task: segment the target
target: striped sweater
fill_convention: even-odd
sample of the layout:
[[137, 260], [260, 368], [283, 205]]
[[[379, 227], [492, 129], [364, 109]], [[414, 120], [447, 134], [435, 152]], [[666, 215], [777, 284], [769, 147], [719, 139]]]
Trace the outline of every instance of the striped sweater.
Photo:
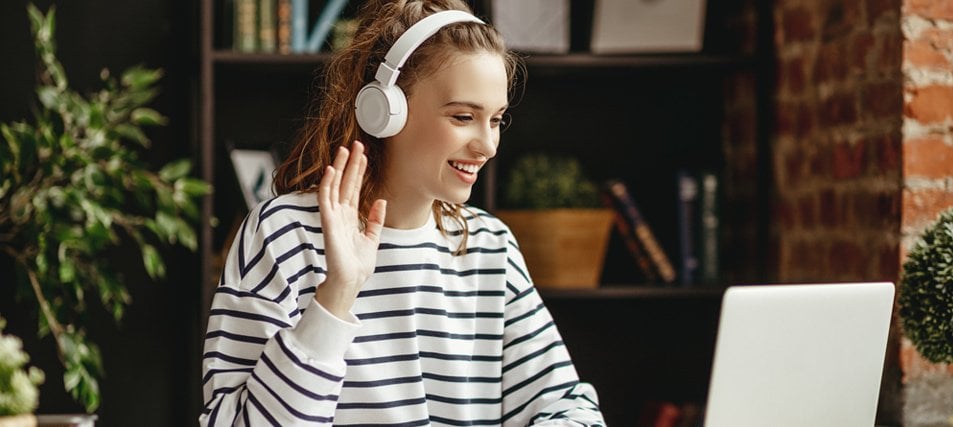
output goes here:
[[532, 285], [514, 237], [500, 220], [474, 207], [467, 219], [470, 232], [465, 255], [453, 255], [463, 233], [447, 220], [448, 238], [440, 233], [433, 217], [421, 228], [411, 230], [383, 229], [375, 270], [358, 295], [349, 319], [335, 318], [314, 300], [316, 285], [324, 281], [326, 271], [318, 206], [315, 193], [292, 193], [263, 202], [247, 216], [231, 248], [211, 308], [203, 358], [204, 411], [200, 418], [201, 425], [330, 425], [420, 426], [425, 425], [604, 425], [593, 387], [580, 381], [551, 316]]

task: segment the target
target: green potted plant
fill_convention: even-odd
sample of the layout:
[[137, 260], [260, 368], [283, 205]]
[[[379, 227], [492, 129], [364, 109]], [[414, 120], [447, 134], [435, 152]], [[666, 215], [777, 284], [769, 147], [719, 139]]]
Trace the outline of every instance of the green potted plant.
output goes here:
[[84, 96], [70, 88], [63, 68], [55, 56], [55, 10], [44, 14], [30, 4], [28, 9], [39, 66], [35, 123], [19, 122], [0, 125], [0, 253], [15, 260], [18, 292], [31, 297], [39, 312], [39, 335], [52, 334], [63, 367], [65, 389], [91, 413], [98, 407], [100, 399], [98, 380], [103, 371], [99, 348], [87, 338], [82, 322], [90, 299], [97, 300], [119, 321], [131, 298], [119, 270], [111, 264], [107, 253], [125, 243], [139, 251], [149, 277], [159, 280], [166, 272], [157, 246], [179, 244], [194, 250], [198, 242], [191, 222], [199, 217], [197, 201], [211, 190], [205, 182], [189, 177], [190, 162], [184, 159], [167, 164], [157, 172], [150, 171], [140, 158], [151, 144], [142, 127], [165, 124], [166, 118], [146, 105], [154, 99], [162, 72], [135, 66], [115, 78], [106, 69], [101, 72], [104, 89]]
[[0, 316], [0, 427], [31, 427], [36, 425], [36, 418], [32, 413], [37, 408], [39, 395], [37, 386], [43, 382], [45, 376], [41, 370], [33, 366], [26, 368], [29, 357], [23, 350], [21, 341], [17, 336], [3, 334], [6, 322]]
[[911, 341], [924, 358], [934, 363], [953, 363], [953, 209], [941, 213], [937, 220], [924, 230], [904, 264], [899, 285], [898, 305], [904, 333]]
[[495, 212], [511, 229], [518, 240], [529, 270], [536, 284], [543, 288], [590, 288], [598, 286], [613, 218], [612, 210], [601, 208], [598, 186], [584, 176], [579, 160], [571, 157], [535, 153], [520, 157], [510, 169], [503, 194], [503, 204], [506, 208]]

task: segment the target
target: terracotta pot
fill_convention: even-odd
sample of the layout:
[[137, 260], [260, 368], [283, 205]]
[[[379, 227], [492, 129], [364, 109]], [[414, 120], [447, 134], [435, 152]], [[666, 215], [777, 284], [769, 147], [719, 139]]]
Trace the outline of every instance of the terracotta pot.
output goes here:
[[37, 427], [37, 420], [35, 416], [31, 414], [24, 414], [22, 415], [4, 416], [0, 416], [0, 427]]
[[554, 209], [550, 210], [502, 210], [494, 213], [510, 227], [516, 237], [532, 278], [537, 287], [566, 289], [593, 288], [598, 286], [604, 262], [608, 239], [613, 219], [613, 212], [608, 209]]

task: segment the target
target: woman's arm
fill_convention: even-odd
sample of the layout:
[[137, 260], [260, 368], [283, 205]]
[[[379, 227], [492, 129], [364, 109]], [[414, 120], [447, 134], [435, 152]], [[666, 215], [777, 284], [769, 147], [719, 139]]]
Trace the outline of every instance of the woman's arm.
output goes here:
[[523, 259], [511, 235], [507, 246], [508, 262], [506, 275], [508, 292], [505, 313], [503, 368], [503, 420], [505, 425], [546, 425], [601, 426], [606, 424], [598, 407], [598, 399], [595, 391], [589, 384], [580, 382], [568, 352], [552, 318], [532, 284]]

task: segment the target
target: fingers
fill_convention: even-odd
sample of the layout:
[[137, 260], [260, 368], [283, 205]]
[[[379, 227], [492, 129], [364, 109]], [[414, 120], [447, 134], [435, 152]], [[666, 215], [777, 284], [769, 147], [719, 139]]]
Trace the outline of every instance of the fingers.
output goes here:
[[367, 224], [365, 231], [365, 235], [377, 242], [379, 242], [381, 232], [386, 216], [386, 201], [382, 199], [378, 199], [373, 204], [368, 215]]
[[352, 152], [343, 175], [340, 192], [340, 203], [347, 203], [353, 206], [357, 206], [363, 178], [367, 162], [364, 152], [364, 146], [359, 141], [355, 141], [352, 145]]
[[327, 166], [319, 184], [318, 201], [322, 211], [323, 211], [331, 206], [331, 193], [332, 183], [336, 174], [335, 170], [331, 165]]
[[336, 172], [333, 177], [334, 178], [330, 185], [330, 201], [334, 203], [340, 203], [340, 188], [343, 176], [346, 172], [345, 168], [351, 153], [343, 146], [338, 149], [338, 152], [333, 161], [332, 166]]

